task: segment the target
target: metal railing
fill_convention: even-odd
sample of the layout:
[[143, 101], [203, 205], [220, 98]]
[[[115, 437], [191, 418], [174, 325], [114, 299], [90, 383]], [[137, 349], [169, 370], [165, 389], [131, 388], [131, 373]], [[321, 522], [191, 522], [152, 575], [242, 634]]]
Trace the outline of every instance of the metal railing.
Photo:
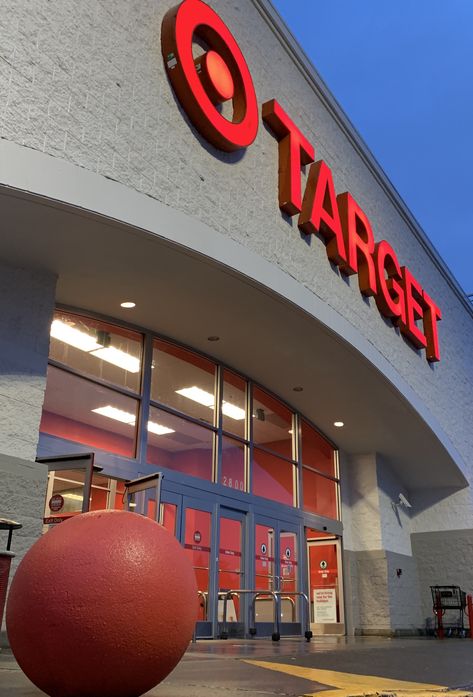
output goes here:
[[202, 599], [204, 604], [200, 606], [203, 607], [203, 619], [207, 621], [208, 600], [208, 594], [205, 592], [198, 590], [197, 593], [198, 597]]
[[225, 639], [228, 637], [228, 623], [227, 616], [228, 600], [234, 597], [240, 597], [240, 595], [252, 595], [250, 610], [250, 620], [249, 633], [254, 636], [257, 632], [256, 625], [256, 599], [264, 597], [271, 597], [273, 604], [273, 626], [272, 641], [279, 641], [281, 636], [280, 631], [281, 605], [281, 599], [288, 599], [292, 600], [295, 611], [295, 598], [300, 597], [303, 602], [303, 608], [301, 624], [304, 632], [303, 635], [308, 642], [312, 637], [312, 633], [310, 629], [310, 607], [309, 600], [306, 594], [302, 592], [275, 591], [256, 589], [231, 589], [227, 591], [219, 591], [218, 597], [223, 599], [223, 608], [222, 629], [220, 633], [220, 638]]

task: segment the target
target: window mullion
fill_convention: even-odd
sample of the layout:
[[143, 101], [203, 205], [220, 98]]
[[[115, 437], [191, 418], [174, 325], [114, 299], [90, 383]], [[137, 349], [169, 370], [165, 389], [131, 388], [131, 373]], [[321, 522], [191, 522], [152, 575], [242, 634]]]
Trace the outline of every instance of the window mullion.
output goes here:
[[142, 385], [141, 386], [141, 403], [139, 413], [137, 433], [136, 454], [137, 459], [142, 462], [146, 462], [147, 435], [147, 425], [149, 420], [151, 385], [153, 350], [153, 338], [149, 335], [145, 335], [145, 340], [143, 354]]

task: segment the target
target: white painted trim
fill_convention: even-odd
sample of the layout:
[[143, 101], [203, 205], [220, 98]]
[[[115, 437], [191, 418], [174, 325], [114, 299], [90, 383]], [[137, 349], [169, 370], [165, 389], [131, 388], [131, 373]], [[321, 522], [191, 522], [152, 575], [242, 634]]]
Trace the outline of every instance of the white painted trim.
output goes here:
[[467, 480], [467, 469], [460, 455], [436, 420], [414, 391], [389, 362], [357, 329], [298, 281], [250, 250], [217, 232], [199, 220], [119, 183], [55, 157], [3, 140], [0, 143], [0, 186], [31, 194], [46, 199], [53, 206], [63, 204], [138, 228], [162, 239], [217, 262], [269, 292], [278, 295], [304, 311], [356, 350], [385, 377], [419, 415], [438, 439]]

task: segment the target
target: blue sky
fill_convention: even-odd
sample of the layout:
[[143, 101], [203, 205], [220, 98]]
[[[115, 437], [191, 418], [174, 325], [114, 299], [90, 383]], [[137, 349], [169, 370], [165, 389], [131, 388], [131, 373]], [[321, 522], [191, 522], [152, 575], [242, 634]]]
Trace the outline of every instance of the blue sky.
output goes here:
[[297, 39], [465, 291], [473, 294], [473, 101], [473, 0], [271, 0]]

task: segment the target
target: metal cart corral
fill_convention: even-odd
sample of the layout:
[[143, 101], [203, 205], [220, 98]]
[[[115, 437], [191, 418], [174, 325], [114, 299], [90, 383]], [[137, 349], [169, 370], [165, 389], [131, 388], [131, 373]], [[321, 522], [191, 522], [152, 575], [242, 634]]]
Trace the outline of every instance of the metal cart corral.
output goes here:
[[433, 609], [436, 625], [436, 633], [439, 638], [446, 636], [454, 636], [464, 638], [467, 633], [464, 627], [464, 617], [466, 605], [466, 593], [462, 591], [460, 587], [452, 585], [446, 586], [431, 586]]

